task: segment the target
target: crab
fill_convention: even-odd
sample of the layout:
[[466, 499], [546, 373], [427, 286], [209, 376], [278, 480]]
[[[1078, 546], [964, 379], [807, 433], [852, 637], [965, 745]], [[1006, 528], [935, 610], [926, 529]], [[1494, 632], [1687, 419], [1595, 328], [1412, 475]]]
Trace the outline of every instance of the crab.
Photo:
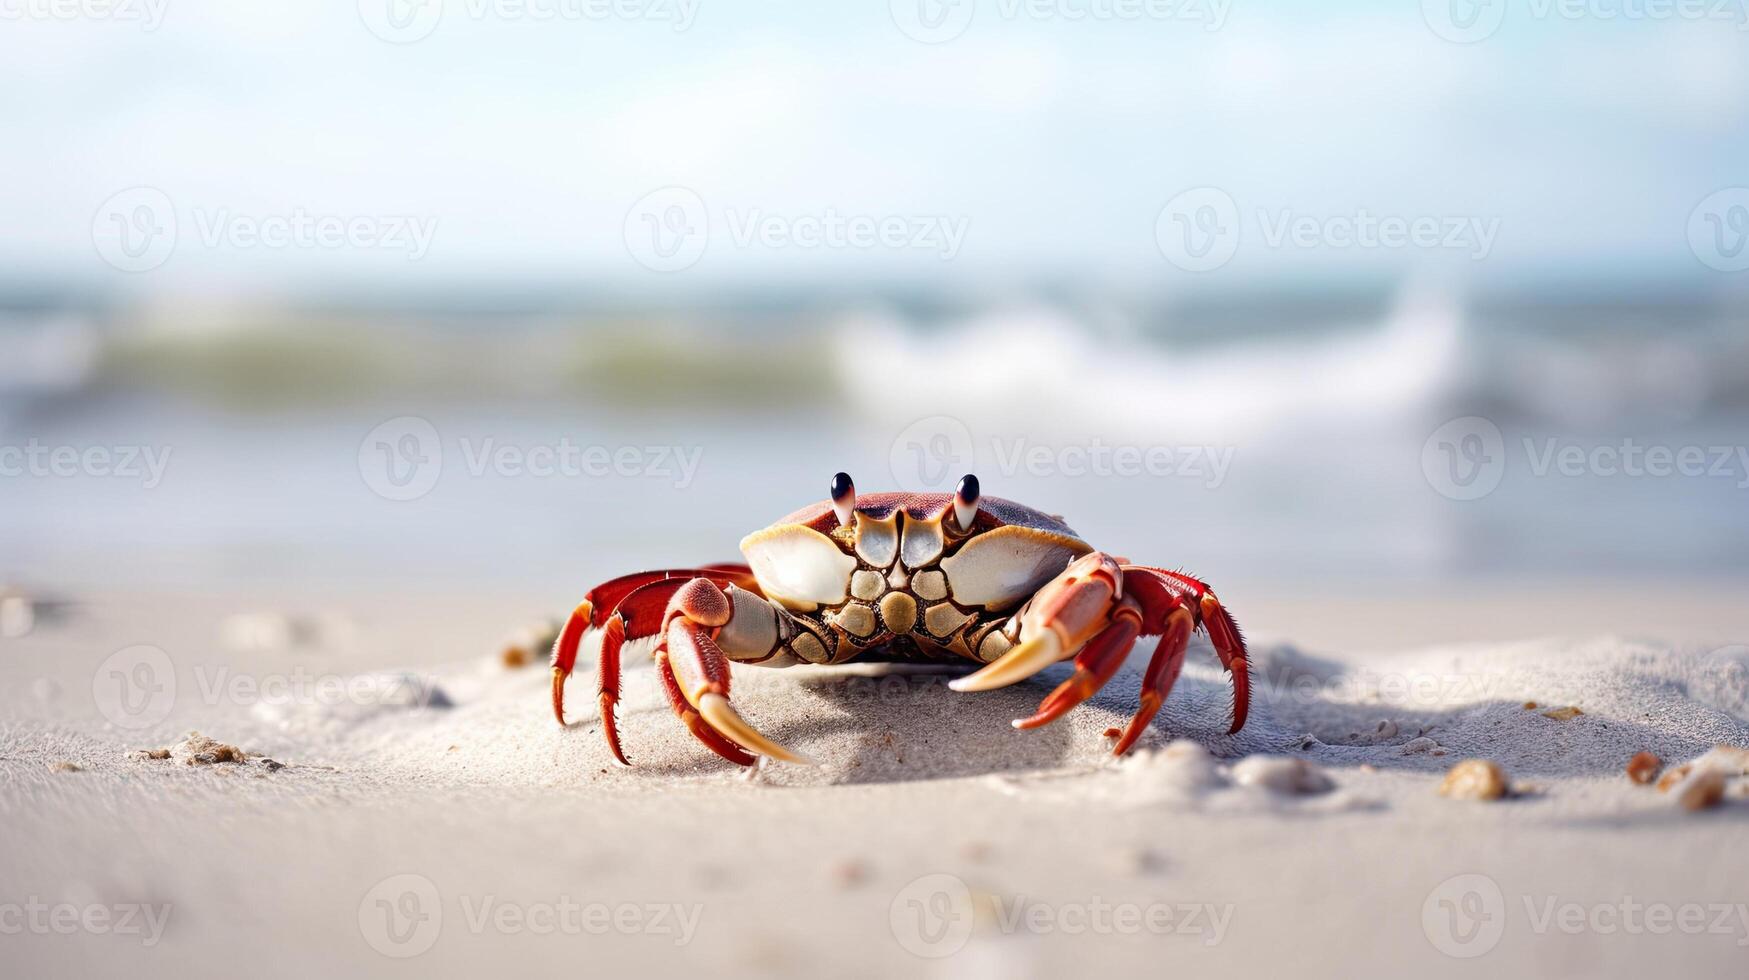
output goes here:
[[1232, 734], [1244, 727], [1249, 701], [1247, 650], [1238, 626], [1207, 584], [1182, 572], [1135, 564], [1094, 549], [1059, 518], [1004, 499], [981, 496], [978, 478], [965, 475], [955, 493], [877, 493], [858, 496], [848, 474], [837, 473], [829, 497], [746, 537], [740, 547], [747, 562], [641, 572], [611, 580], [590, 590], [565, 623], [553, 646], [552, 708], [564, 727], [564, 691], [586, 634], [599, 632], [598, 704], [604, 735], [615, 762], [629, 766], [617, 728], [622, 649], [627, 641], [653, 637], [655, 668], [674, 713], [700, 742], [730, 762], [753, 766], [759, 755], [794, 764], [812, 761], [759, 733], [731, 703], [731, 664], [842, 664], [855, 659], [974, 661], [980, 668], [949, 683], [955, 691], [978, 692], [1015, 684], [1072, 657], [1074, 672], [1045, 697], [1033, 715], [1012, 722], [1017, 730], [1045, 726], [1089, 698], [1113, 677], [1140, 636], [1160, 636], [1142, 680], [1138, 709], [1116, 740], [1112, 753], [1122, 755], [1137, 742], [1169, 694], [1181, 670], [1191, 633], [1202, 630], [1233, 681]]

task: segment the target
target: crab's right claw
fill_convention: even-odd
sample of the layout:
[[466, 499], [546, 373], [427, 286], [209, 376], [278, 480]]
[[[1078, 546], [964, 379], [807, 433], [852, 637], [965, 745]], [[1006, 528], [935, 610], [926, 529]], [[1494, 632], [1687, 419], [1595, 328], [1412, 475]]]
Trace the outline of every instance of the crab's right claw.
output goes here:
[[697, 707], [706, 722], [714, 729], [745, 748], [776, 760], [803, 765], [817, 764], [810, 757], [775, 743], [756, 729], [737, 712], [727, 697], [708, 691], [699, 697]]

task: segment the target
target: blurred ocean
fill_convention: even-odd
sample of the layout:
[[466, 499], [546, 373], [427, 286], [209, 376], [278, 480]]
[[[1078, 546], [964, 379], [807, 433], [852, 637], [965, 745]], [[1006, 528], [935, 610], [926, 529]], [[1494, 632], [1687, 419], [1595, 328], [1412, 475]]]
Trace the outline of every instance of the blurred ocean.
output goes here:
[[[741, 535], [823, 494], [831, 473], [846, 468], [863, 489], [941, 489], [973, 470], [990, 492], [1059, 513], [1092, 541], [1129, 556], [1187, 567], [1224, 582], [1438, 583], [1487, 577], [1675, 577], [1749, 573], [1749, 329], [1749, 303], [1690, 295], [1572, 298], [1546, 292], [1465, 299], [1414, 283], [1370, 292], [1117, 305], [1042, 293], [1024, 302], [953, 301], [927, 295], [776, 299], [625, 312], [605, 303], [564, 312], [457, 306], [444, 313], [358, 305], [264, 316], [236, 308], [100, 309], [18, 303], [0, 317], [0, 448], [0, 573], [0, 578], [61, 584], [211, 589], [233, 584], [541, 587], [565, 596], [621, 569], [733, 558]], [[160, 477], [50, 472], [46, 454], [60, 447], [168, 453]], [[1704, 472], [1635, 475], [1621, 465], [1636, 449], [1690, 450]], [[1498, 428], [1497, 443], [1448, 425], [1470, 416]], [[397, 473], [427, 480], [413, 500]]]

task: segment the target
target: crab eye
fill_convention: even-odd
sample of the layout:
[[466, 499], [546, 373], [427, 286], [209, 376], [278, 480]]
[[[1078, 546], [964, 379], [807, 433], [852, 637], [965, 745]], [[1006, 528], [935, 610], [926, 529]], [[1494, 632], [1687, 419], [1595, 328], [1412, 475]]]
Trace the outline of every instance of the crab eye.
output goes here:
[[833, 478], [830, 490], [830, 496], [839, 526], [850, 526], [856, 498], [853, 481], [846, 472], [838, 472]]
[[955, 517], [961, 530], [969, 531], [977, 514], [981, 492], [978, 478], [972, 474], [966, 474], [959, 483], [954, 500]]

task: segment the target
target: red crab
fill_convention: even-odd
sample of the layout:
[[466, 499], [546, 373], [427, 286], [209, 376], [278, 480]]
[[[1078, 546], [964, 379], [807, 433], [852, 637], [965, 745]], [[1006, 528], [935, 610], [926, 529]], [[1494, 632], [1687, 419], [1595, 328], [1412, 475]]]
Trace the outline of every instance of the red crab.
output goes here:
[[1231, 733], [1245, 725], [1249, 696], [1246, 644], [1234, 620], [1206, 584], [1183, 573], [1129, 563], [1093, 549], [1060, 519], [1009, 501], [980, 495], [977, 477], [966, 475], [955, 494], [856, 493], [848, 474], [838, 473], [828, 499], [795, 512], [740, 542], [748, 563], [638, 572], [599, 585], [577, 606], [554, 644], [552, 706], [562, 726], [564, 688], [586, 631], [600, 630], [599, 703], [604, 733], [615, 760], [626, 766], [614, 714], [620, 691], [622, 646], [627, 640], [654, 636], [656, 668], [675, 714], [702, 743], [731, 762], [751, 766], [757, 753], [788, 762], [810, 761], [763, 736], [730, 702], [731, 662], [785, 666], [798, 662], [838, 665], [860, 657], [900, 660], [966, 658], [985, 666], [949, 684], [956, 691], [984, 691], [1018, 682], [1073, 656], [1075, 671], [1014, 727], [1028, 730], [1052, 722], [1098, 691], [1117, 671], [1139, 636], [1160, 636], [1141, 685], [1140, 706], [1113, 748], [1121, 756], [1137, 741], [1173, 687], [1192, 631], [1204, 630], [1235, 685]]

